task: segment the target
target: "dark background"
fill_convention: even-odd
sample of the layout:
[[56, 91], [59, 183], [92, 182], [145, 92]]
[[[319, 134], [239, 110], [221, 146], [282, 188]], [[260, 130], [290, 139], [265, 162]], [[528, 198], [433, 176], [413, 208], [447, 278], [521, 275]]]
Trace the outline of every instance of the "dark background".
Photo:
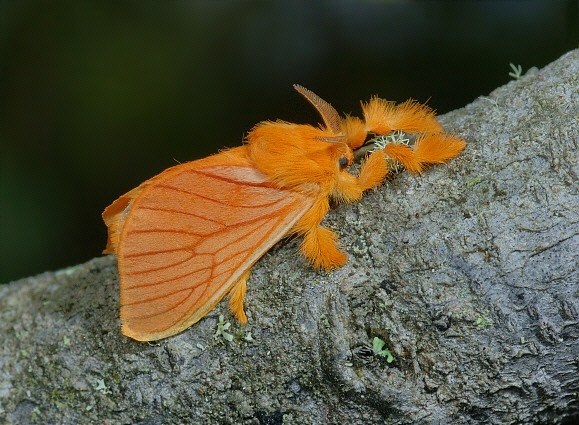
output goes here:
[[359, 115], [359, 101], [375, 94], [400, 102], [410, 97], [427, 103], [441, 113], [458, 108], [508, 82], [509, 62], [522, 65], [524, 72], [533, 66], [542, 67], [578, 45], [578, 1], [539, 1], [429, 1], [303, 2], [291, 1], [147, 2], [143, 1], [55, 2], [0, 2], [0, 283], [82, 262], [100, 254], [106, 242], [106, 231], [99, 215], [109, 203], [144, 180], [177, 163], [207, 156], [222, 147], [237, 145], [257, 121], [278, 118], [295, 122], [317, 122], [317, 113], [291, 88], [294, 82], [310, 88], [341, 111]]

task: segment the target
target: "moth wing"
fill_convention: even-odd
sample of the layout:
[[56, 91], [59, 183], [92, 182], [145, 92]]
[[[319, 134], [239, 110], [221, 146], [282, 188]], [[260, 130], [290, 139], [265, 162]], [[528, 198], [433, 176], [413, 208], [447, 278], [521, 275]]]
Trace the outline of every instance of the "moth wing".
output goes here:
[[133, 201], [139, 197], [145, 188], [177, 167], [173, 167], [166, 170], [162, 173], [142, 183], [137, 187], [126, 193], [117, 199], [102, 212], [102, 217], [108, 229], [108, 236], [107, 245], [103, 253], [106, 254], [117, 254], [120, 236], [124, 225], [125, 220], [131, 208]]
[[129, 210], [122, 222], [122, 231], [117, 249], [121, 294], [121, 317], [123, 334], [142, 341], [159, 339], [179, 333], [206, 315], [230, 290], [242, 274], [250, 268], [263, 254], [289, 231], [294, 224], [313, 204], [312, 198], [300, 192], [280, 189], [271, 184], [263, 174], [250, 165], [197, 164], [193, 162], [174, 167], [165, 177], [163, 173], [149, 183], [129, 205]]

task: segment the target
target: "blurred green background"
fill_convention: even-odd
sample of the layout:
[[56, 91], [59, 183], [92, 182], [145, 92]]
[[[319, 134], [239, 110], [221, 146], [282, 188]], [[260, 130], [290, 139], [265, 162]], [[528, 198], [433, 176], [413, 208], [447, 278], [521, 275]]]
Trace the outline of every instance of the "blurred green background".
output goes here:
[[0, 283], [82, 262], [99, 255], [106, 242], [106, 230], [100, 216], [103, 209], [120, 195], [171, 165], [215, 153], [220, 147], [238, 145], [251, 126], [262, 120], [278, 118], [295, 122], [318, 122], [317, 114], [292, 88], [293, 83], [301, 83], [332, 103], [338, 111], [359, 114], [359, 101], [375, 94], [398, 102], [410, 97], [427, 103], [442, 113], [461, 107], [509, 81], [509, 62], [522, 65], [524, 72], [531, 66], [542, 67], [578, 45], [578, 1], [540, 1], [444, 1], [412, 2], [398, 1], [334, 2], [288, 1], [150, 2], [142, 1], [56, 2], [0, 1]]

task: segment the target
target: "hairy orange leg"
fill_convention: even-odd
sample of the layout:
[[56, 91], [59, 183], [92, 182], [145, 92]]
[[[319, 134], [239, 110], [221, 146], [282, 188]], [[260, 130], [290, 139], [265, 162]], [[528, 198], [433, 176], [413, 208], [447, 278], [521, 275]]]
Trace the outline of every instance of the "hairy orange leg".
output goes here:
[[249, 277], [250, 273], [250, 268], [244, 273], [243, 273], [234, 285], [230, 293], [230, 309], [232, 313], [234, 313], [238, 321], [243, 324], [247, 323], [247, 318], [244, 311], [244, 301], [246, 289], [246, 283]]
[[369, 102], [362, 104], [364, 120], [354, 117], [348, 117], [342, 123], [342, 128], [346, 136], [347, 142], [351, 149], [356, 149], [364, 143], [369, 133], [385, 135], [395, 131], [402, 131], [406, 133], [420, 133], [413, 148], [400, 144], [388, 144], [383, 148], [372, 153], [368, 159], [360, 174], [360, 184], [366, 188], [377, 186], [387, 174], [387, 167], [378, 164], [386, 160], [387, 156], [403, 164], [407, 170], [416, 173], [421, 173], [426, 163], [442, 163], [456, 156], [461, 152], [465, 145], [463, 141], [453, 136], [442, 133], [442, 126], [436, 120], [434, 111], [427, 106], [413, 101], [408, 101], [396, 106], [391, 102], [376, 98], [372, 98]]
[[337, 235], [329, 229], [319, 226], [329, 209], [328, 196], [321, 196], [315, 202], [311, 209], [303, 216], [299, 220], [294, 227], [294, 232], [305, 235], [299, 250], [305, 257], [313, 263], [314, 267], [328, 270], [339, 267], [345, 264], [347, 260], [347, 255], [339, 251], [336, 244], [337, 240]]
[[380, 185], [388, 173], [387, 164], [385, 159], [384, 152], [380, 150], [370, 154], [362, 164], [361, 172], [356, 176], [344, 173], [340, 175], [335, 184], [332, 196], [340, 201], [351, 202], [359, 201], [362, 197], [364, 191]]
[[361, 146], [365, 141], [368, 133], [373, 133], [383, 135], [389, 134], [393, 131], [402, 131], [408, 133], [419, 133], [434, 134], [442, 132], [442, 125], [436, 120], [434, 111], [427, 106], [414, 101], [407, 101], [399, 105], [377, 98], [373, 98], [367, 103], [362, 103], [364, 120], [354, 117], [349, 117], [342, 121], [342, 130], [346, 136], [349, 147], [354, 150]]
[[387, 134], [393, 131], [399, 130], [408, 133], [438, 133], [442, 132], [442, 127], [435, 117], [435, 113], [430, 107], [411, 100], [405, 102], [399, 105], [377, 98], [373, 98], [367, 103], [362, 105], [365, 123], [368, 132], [380, 134]]

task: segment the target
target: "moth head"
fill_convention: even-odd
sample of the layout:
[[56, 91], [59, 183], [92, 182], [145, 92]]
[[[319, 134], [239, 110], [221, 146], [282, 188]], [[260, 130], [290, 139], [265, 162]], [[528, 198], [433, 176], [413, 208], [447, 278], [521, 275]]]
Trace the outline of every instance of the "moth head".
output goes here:
[[341, 137], [326, 129], [314, 127], [310, 125], [301, 125], [283, 122], [263, 122], [254, 127], [246, 139], [249, 151], [249, 155], [256, 167], [273, 181], [284, 187], [289, 187], [309, 183], [317, 183], [324, 186], [330, 186], [340, 172], [344, 172], [353, 160], [353, 153]]
[[320, 141], [344, 145], [341, 149], [335, 149], [340, 155], [338, 158], [338, 166], [340, 171], [344, 171], [353, 161], [352, 149], [347, 149], [351, 147], [351, 143], [348, 138], [348, 134], [345, 130], [344, 125], [347, 120], [341, 119], [335, 108], [329, 103], [321, 98], [313, 92], [298, 84], [294, 84], [294, 89], [304, 96], [316, 109], [323, 119], [325, 126], [325, 130], [334, 136], [316, 137]]
[[333, 185], [339, 174], [346, 172], [348, 167], [353, 161], [353, 154], [343, 130], [343, 121], [333, 107], [314, 93], [300, 85], [295, 85], [296, 90], [300, 93], [315, 107], [322, 117], [324, 124], [319, 127], [295, 124], [280, 121], [274, 122], [262, 122], [252, 129], [246, 140], [249, 146], [250, 156], [258, 169], [282, 186], [294, 186], [306, 183], [316, 183], [327, 188]]

